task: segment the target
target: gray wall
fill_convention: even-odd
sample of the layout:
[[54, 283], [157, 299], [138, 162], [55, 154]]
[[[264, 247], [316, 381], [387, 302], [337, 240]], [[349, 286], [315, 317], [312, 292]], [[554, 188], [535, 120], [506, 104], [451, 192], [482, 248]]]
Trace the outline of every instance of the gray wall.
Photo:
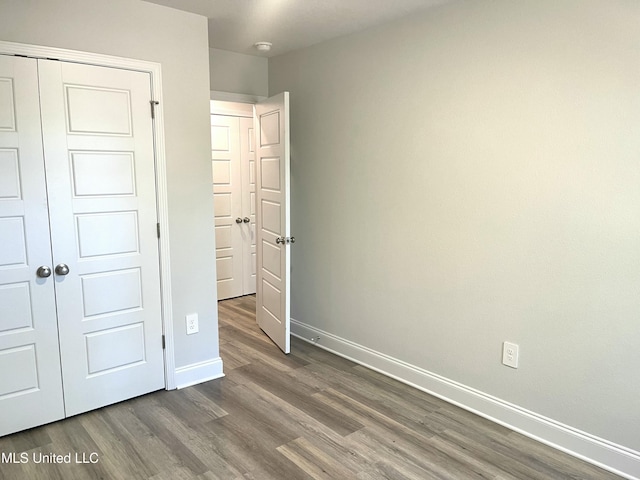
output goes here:
[[264, 57], [252, 56], [211, 48], [209, 52], [210, 72], [210, 90], [237, 93], [255, 96], [268, 96], [268, 59]]
[[[162, 63], [163, 98], [168, 184], [171, 257], [171, 275], [176, 356], [176, 367], [218, 358], [217, 315], [210, 150], [207, 21], [202, 17], [135, 0], [66, 0], [62, 1], [40, 0], [9, 1], [0, 0], [0, 40], [93, 52]], [[200, 313], [200, 334], [186, 336], [184, 315], [194, 312]]]
[[[499, 0], [488, 2], [457, 2], [408, 19], [269, 59], [269, 92], [291, 91], [292, 185], [292, 231], [298, 239], [292, 253], [292, 318], [613, 442], [640, 451], [639, 367], [640, 363], [640, 61], [640, 2], [625, 0]], [[501, 343], [506, 340], [520, 344], [520, 369], [501, 366]]]

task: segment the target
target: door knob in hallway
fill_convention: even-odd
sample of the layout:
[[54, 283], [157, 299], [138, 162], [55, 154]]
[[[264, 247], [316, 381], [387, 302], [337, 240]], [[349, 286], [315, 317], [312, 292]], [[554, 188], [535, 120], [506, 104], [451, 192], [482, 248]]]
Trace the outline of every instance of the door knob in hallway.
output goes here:
[[62, 263], [63, 264], [60, 264], [55, 267], [55, 272], [57, 275], [61, 275], [63, 276], [68, 274], [69, 272], [69, 268], [66, 264]]

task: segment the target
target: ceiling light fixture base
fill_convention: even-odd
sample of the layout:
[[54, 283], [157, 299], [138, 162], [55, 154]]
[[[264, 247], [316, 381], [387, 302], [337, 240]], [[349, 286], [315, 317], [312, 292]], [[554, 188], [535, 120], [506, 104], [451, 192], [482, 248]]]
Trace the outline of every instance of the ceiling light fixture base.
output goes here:
[[257, 42], [253, 45], [258, 51], [263, 52], [267, 52], [271, 50], [272, 44], [271, 42]]

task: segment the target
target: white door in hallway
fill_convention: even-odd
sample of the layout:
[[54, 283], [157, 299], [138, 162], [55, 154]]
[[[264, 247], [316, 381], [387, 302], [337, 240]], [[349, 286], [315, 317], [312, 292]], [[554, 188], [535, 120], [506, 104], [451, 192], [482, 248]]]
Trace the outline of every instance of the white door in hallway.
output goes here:
[[[0, 55], [0, 392], [0, 436], [64, 418], [61, 370], [57, 338], [58, 332], [52, 263], [38, 94], [37, 60]], [[40, 266], [49, 267], [49, 272], [42, 270], [40, 278], [37, 273]]]
[[293, 240], [290, 230], [290, 200], [289, 101], [289, 93], [284, 92], [256, 105], [256, 178], [257, 210], [256, 221], [257, 269], [256, 320], [264, 332], [287, 354], [290, 349], [290, 251]]
[[240, 136], [239, 121], [237, 117], [218, 115], [211, 115], [212, 161], [215, 227], [217, 286], [219, 300], [240, 296], [244, 294], [243, 277], [243, 231], [247, 229], [242, 214], [242, 197], [240, 151]]
[[256, 294], [256, 229], [255, 225], [256, 217], [256, 176], [254, 119], [250, 117], [239, 117], [240, 129], [240, 154], [242, 178], [242, 208], [244, 225], [242, 230], [243, 286], [243, 295]]

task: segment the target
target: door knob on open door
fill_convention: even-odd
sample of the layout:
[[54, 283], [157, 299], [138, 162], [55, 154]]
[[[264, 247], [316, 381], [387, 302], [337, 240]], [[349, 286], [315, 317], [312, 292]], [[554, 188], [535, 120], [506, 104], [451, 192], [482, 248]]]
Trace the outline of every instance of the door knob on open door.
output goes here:
[[65, 264], [62, 263], [62, 264], [57, 265], [55, 268], [55, 272], [57, 275], [61, 275], [63, 276], [68, 274], [69, 272], [69, 267]]
[[277, 245], [278, 244], [282, 244], [280, 243], [284, 244], [285, 242], [285, 238], [283, 237], [277, 237], [275, 241]]
[[37, 271], [36, 275], [41, 278], [46, 278], [50, 276], [52, 272], [50, 267], [46, 266], [40, 266]]

